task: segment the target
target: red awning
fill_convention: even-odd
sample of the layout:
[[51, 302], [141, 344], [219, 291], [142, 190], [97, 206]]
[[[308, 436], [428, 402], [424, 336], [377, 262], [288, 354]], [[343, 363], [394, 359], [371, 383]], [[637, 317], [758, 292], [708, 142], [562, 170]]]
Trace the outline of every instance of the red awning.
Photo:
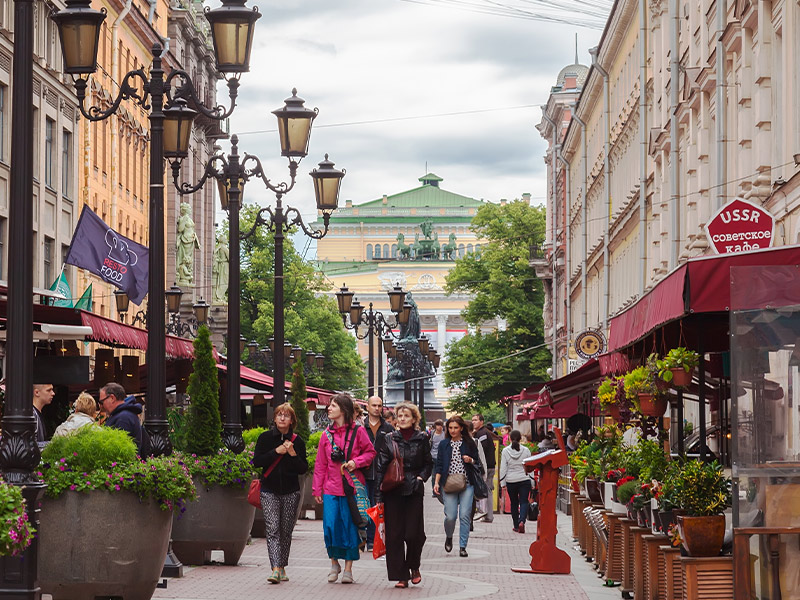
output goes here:
[[[89, 339], [110, 345], [146, 351], [148, 346], [147, 330], [142, 329], [118, 322], [83, 310], [79, 310], [82, 324], [91, 327], [93, 332]], [[193, 341], [186, 339], [167, 335], [165, 339], [166, 357], [174, 359], [193, 359]], [[216, 349], [213, 355], [217, 358]]]
[[543, 398], [546, 403], [553, 406], [572, 396], [584, 391], [602, 376], [600, 365], [597, 359], [590, 359], [576, 371], [547, 383], [540, 393], [540, 400]]
[[578, 412], [578, 396], [574, 396], [566, 400], [558, 403], [553, 406], [546, 405], [537, 407], [531, 414], [529, 418], [532, 420], [536, 419], [557, 418], [568, 418], [574, 415]]
[[731, 287], [730, 268], [742, 266], [763, 266], [800, 265], [800, 246], [785, 246], [777, 248], [744, 253], [698, 257], [691, 259], [671, 273], [648, 293], [623, 312], [612, 318], [609, 325], [609, 351], [620, 350], [640, 340], [656, 329], [690, 314], [722, 312], [727, 312], [731, 306], [730, 291]]
[[[240, 382], [248, 385], [257, 389], [272, 390], [274, 386], [274, 381], [272, 377], [240, 364]], [[306, 386], [308, 396], [317, 399], [319, 404], [325, 405], [329, 404], [331, 398], [336, 392], [312, 386]], [[291, 381], [286, 381], [284, 387], [287, 393], [291, 393]], [[220, 371], [227, 373], [227, 365], [218, 364], [217, 367]]]

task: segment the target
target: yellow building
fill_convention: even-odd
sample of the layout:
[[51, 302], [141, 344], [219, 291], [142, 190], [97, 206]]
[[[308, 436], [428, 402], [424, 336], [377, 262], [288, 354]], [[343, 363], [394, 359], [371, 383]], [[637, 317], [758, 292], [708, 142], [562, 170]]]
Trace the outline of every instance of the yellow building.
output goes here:
[[[371, 304], [392, 322], [387, 292], [398, 284], [412, 295], [419, 308], [422, 331], [442, 357], [442, 366], [446, 363], [446, 344], [467, 334], [467, 326], [460, 314], [470, 298], [460, 294], [446, 295], [444, 291], [445, 279], [456, 258], [470, 252], [480, 252], [481, 242], [469, 229], [470, 222], [484, 201], [444, 190], [439, 184], [444, 180], [433, 174], [428, 174], [419, 179], [421, 186], [356, 205], [350, 199], [332, 215], [328, 234], [318, 242], [317, 253], [320, 268], [331, 283], [331, 295], [344, 286], [355, 292], [355, 297], [367, 308]], [[420, 226], [425, 222], [430, 222], [429, 238], [437, 240], [440, 248], [436, 256], [414, 253], [413, 246], [427, 237]], [[438, 405], [447, 400], [448, 393], [438, 376], [426, 395], [426, 406], [431, 406], [433, 399]], [[454, 243], [453, 255], [442, 256], [441, 247], [448, 243]], [[366, 340], [358, 343], [359, 353], [366, 359], [369, 345]], [[393, 405], [398, 399], [397, 393], [388, 393], [387, 405]], [[495, 328], [497, 323], [486, 323], [486, 331]], [[412, 246], [405, 255], [406, 246]]]

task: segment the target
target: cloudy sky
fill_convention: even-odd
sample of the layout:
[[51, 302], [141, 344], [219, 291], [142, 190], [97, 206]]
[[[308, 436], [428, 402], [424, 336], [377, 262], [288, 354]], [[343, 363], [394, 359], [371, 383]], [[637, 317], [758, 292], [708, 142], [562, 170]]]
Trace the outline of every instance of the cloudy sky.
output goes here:
[[[240, 151], [259, 155], [271, 179], [280, 181], [287, 174], [285, 159], [280, 159], [273, 110], [280, 107], [295, 86], [308, 107], [320, 108], [312, 133], [310, 153], [300, 166], [299, 182], [284, 201], [310, 216], [314, 214], [313, 187], [307, 174], [327, 152], [338, 167], [348, 170], [342, 188], [342, 200], [351, 199], [356, 204], [415, 187], [426, 169], [444, 178], [443, 189], [496, 202], [530, 192], [536, 202], [542, 202], [546, 187], [543, 157], [545, 146], [535, 127], [559, 70], [574, 61], [576, 32], [580, 62], [589, 63], [588, 48], [599, 43], [600, 29], [474, 12], [477, 4], [533, 6], [542, 0], [420, 0], [261, 0], [250, 72], [242, 77], [238, 107], [230, 121], [230, 132], [240, 135]], [[273, 199], [257, 181], [249, 185], [246, 202], [272, 203]], [[560, 0], [559, 4], [611, 5], [605, 0]], [[558, 17], [575, 22], [583, 15], [556, 10]], [[227, 92], [223, 84], [218, 91], [221, 101]]]

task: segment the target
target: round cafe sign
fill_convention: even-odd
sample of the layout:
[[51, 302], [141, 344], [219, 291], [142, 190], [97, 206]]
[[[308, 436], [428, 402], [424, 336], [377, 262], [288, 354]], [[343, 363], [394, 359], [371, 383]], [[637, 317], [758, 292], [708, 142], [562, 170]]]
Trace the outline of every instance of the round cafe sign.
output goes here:
[[767, 248], [772, 246], [774, 230], [774, 218], [768, 211], [753, 203], [740, 198], [736, 198], [725, 205], [711, 218], [706, 228], [706, 233], [712, 247], [717, 254], [736, 253]]

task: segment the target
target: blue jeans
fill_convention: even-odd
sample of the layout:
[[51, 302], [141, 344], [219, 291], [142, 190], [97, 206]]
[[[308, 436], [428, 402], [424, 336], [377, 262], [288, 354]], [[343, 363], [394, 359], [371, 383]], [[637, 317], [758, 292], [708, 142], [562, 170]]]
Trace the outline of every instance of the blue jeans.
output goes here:
[[452, 538], [455, 528], [457, 517], [460, 523], [459, 548], [466, 548], [469, 537], [469, 530], [471, 522], [471, 514], [474, 492], [473, 486], [468, 484], [463, 491], [456, 493], [443, 493], [445, 518], [444, 523], [445, 533], [447, 538]]

